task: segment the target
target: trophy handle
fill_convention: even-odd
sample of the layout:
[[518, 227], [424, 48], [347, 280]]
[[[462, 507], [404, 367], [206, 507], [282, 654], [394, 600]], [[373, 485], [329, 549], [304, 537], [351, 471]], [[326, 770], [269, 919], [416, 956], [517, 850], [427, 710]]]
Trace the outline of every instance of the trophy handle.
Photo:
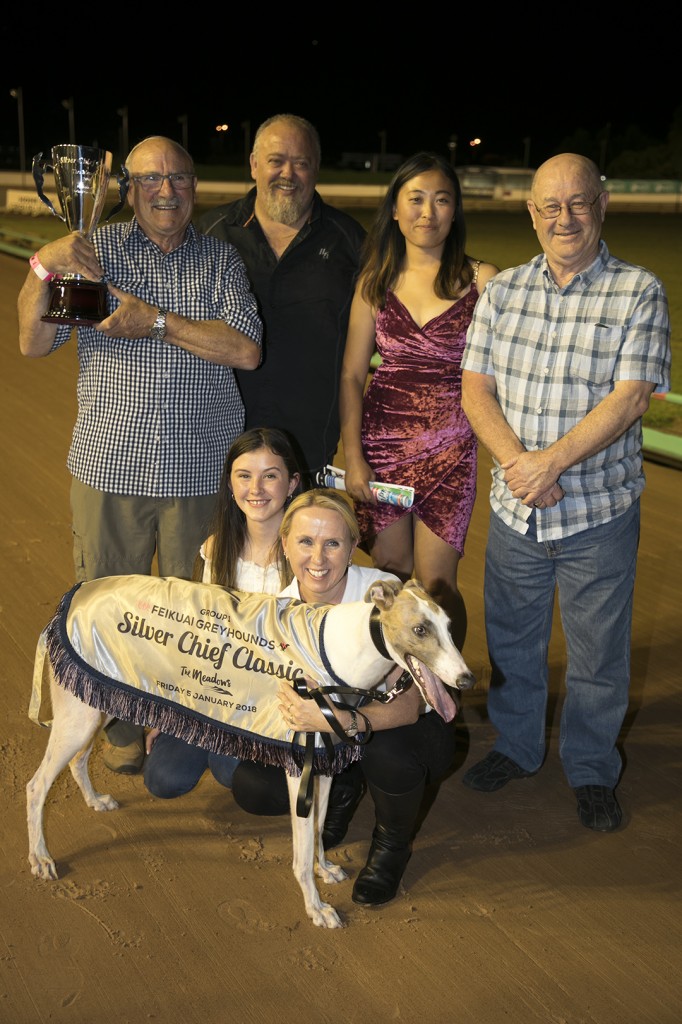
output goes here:
[[33, 157], [32, 170], [34, 180], [38, 196], [51, 212], [65, 223], [67, 223], [66, 217], [62, 214], [58, 213], [50, 199], [44, 195], [43, 190], [44, 176], [43, 171], [48, 170], [52, 171], [54, 169], [42, 159], [42, 151]]
[[125, 203], [129, 186], [129, 172], [125, 166], [121, 164], [121, 174], [117, 176], [116, 180], [119, 188], [119, 201], [104, 219], [105, 223], [122, 209]]

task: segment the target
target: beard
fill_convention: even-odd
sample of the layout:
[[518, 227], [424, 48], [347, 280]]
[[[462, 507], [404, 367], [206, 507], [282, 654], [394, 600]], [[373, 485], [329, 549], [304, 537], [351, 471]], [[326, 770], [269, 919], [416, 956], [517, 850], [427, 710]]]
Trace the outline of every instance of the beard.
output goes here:
[[269, 217], [276, 222], [289, 226], [293, 225], [304, 216], [306, 209], [305, 201], [298, 192], [291, 194], [283, 194], [271, 186], [264, 197], [266, 210]]

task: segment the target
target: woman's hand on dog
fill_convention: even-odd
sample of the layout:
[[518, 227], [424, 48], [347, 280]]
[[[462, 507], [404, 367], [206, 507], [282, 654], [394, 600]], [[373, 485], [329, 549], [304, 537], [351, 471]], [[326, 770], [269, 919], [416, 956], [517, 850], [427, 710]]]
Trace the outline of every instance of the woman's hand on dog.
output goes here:
[[[332, 732], [331, 728], [322, 712], [314, 700], [302, 698], [292, 686], [285, 682], [279, 682], [277, 689], [277, 697], [281, 714], [288, 728], [299, 732]], [[310, 689], [314, 689], [317, 685], [314, 681], [305, 677], [306, 686]]]
[[[288, 729], [301, 732], [318, 732], [330, 733], [334, 731], [328, 720], [319, 708], [315, 700], [303, 698], [287, 682], [278, 682], [277, 697], [280, 711]], [[395, 700], [387, 704], [375, 702], [363, 707], [363, 715], [368, 718], [375, 731], [413, 724], [417, 721], [420, 714], [424, 709], [423, 700], [417, 686], [411, 686]], [[351, 717], [349, 712], [340, 709], [329, 698], [325, 698], [344, 731], [351, 723]], [[402, 668], [397, 666], [386, 676], [389, 687], [394, 684], [402, 673]], [[305, 676], [305, 681], [308, 689], [316, 689], [318, 684]]]

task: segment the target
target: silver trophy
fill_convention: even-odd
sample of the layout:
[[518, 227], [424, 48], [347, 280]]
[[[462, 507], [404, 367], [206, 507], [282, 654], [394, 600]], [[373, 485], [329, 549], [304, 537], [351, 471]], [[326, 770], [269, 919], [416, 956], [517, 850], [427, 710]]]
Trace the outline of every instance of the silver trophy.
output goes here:
[[[53, 147], [51, 153], [51, 164], [42, 160], [42, 152], [33, 157], [33, 175], [38, 195], [48, 208], [67, 225], [70, 231], [78, 231], [90, 240], [100, 220], [107, 195], [111, 175], [112, 153], [95, 148], [66, 144]], [[51, 295], [48, 310], [41, 320], [55, 323], [81, 325], [98, 323], [107, 316], [107, 287], [103, 281], [92, 282], [77, 273], [53, 279], [51, 286]], [[62, 214], [58, 213], [50, 199], [42, 193], [45, 170], [53, 171]], [[119, 201], [106, 217], [105, 222], [121, 210], [125, 202], [128, 186], [128, 172], [123, 168], [117, 180], [119, 187]]]

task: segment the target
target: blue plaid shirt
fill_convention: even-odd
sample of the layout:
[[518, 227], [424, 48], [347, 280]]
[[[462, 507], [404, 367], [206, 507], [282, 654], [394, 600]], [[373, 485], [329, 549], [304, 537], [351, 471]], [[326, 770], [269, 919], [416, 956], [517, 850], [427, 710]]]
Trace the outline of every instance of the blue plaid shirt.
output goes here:
[[[669, 391], [671, 355], [668, 304], [663, 285], [650, 271], [612, 257], [602, 239], [598, 258], [561, 289], [555, 284], [543, 253], [524, 265], [501, 272], [489, 282], [477, 304], [468, 332], [462, 369], [495, 376], [497, 399], [508, 423], [527, 450], [544, 449], [563, 436], [613, 390], [614, 382], [627, 380], [655, 382], [657, 393]], [[559, 481], [566, 495], [558, 504], [536, 516], [538, 540], [555, 540], [607, 522], [626, 512], [644, 489], [641, 419], [637, 421], [612, 444], [563, 472]], [[525, 534], [531, 509], [512, 497], [497, 462], [492, 470], [491, 507], [512, 529]]]
[[[244, 428], [244, 408], [232, 368], [212, 363], [174, 345], [149, 339], [109, 338], [90, 327], [78, 327], [78, 412], [67, 464], [71, 474], [88, 486], [111, 493], [157, 497], [185, 497], [217, 493], [226, 450]], [[100, 227], [92, 238], [107, 281], [154, 305], [194, 320], [222, 320], [260, 344], [263, 328], [242, 258], [231, 244], [203, 235], [190, 225], [183, 245], [165, 254], [144, 234], [135, 220]], [[66, 324], [58, 328], [53, 350], [66, 342], [74, 329]], [[119, 304], [110, 294], [107, 303], [110, 314]]]

